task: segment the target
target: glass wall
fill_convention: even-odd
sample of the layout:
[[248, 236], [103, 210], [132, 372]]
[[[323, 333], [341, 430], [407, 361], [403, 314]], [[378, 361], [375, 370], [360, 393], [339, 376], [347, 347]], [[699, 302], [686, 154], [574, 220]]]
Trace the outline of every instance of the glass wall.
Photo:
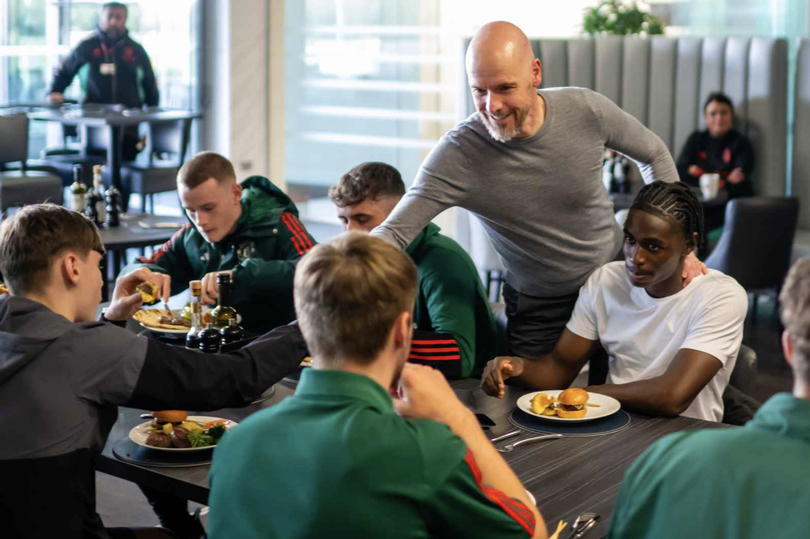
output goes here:
[[[0, 104], [43, 102], [50, 84], [53, 71], [70, 50], [91, 33], [97, 24], [101, 2], [37, 0], [0, 0]], [[133, 38], [144, 46], [150, 56], [161, 93], [160, 106], [174, 108], [195, 108], [197, 100], [197, 45], [195, 0], [175, 0], [160, 2], [152, 0], [126, 1], [129, 12], [127, 26]], [[31, 128], [30, 155], [35, 157], [46, 144], [48, 138], [45, 124], [34, 122]], [[80, 99], [79, 82], [77, 78], [64, 94], [67, 99]]]

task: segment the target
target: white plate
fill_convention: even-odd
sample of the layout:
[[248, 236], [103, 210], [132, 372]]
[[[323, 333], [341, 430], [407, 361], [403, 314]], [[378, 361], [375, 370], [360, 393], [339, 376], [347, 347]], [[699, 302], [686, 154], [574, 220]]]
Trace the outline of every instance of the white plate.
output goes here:
[[[179, 448], [164, 448], [147, 445], [146, 441], [149, 435], [148, 429], [153, 421], [148, 421], [131, 429], [129, 436], [134, 443], [147, 448], [160, 451], [181, 452], [190, 452], [201, 451], [215, 447], [215, 445], [201, 447]], [[210, 421], [218, 420], [223, 418], [204, 416], [189, 416], [187, 420], [206, 423]], [[227, 430], [239, 424], [233, 420], [229, 420], [225, 425]]]
[[620, 402], [611, 397], [595, 393], [589, 392], [589, 398], [588, 403], [601, 405], [598, 407], [586, 407], [587, 412], [585, 416], [581, 418], [562, 418], [558, 416], [549, 416], [536, 414], [532, 411], [531, 402], [534, 396], [540, 393], [545, 393], [550, 397], [556, 397], [564, 390], [546, 390], [528, 393], [520, 397], [517, 402], [517, 406], [523, 411], [540, 418], [552, 421], [571, 422], [579, 422], [588, 421], [609, 416], [619, 411], [621, 408]]

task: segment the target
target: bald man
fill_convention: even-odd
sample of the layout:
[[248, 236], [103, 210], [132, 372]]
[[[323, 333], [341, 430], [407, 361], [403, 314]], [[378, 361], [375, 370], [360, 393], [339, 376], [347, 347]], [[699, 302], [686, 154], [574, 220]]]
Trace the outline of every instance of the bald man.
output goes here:
[[[631, 157], [639, 166], [646, 184], [656, 179], [671, 182], [678, 181], [676, 166], [662, 140], [602, 95], [583, 88], [537, 89], [542, 80], [541, 65], [524, 33], [511, 23], [493, 22], [477, 31], [467, 51], [466, 70], [477, 112], [448, 132], [425, 160], [413, 184], [385, 222], [372, 232], [406, 248], [418, 233], [439, 213], [455, 205], [469, 210], [480, 219], [506, 268], [505, 296], [511, 354], [536, 359], [551, 351], [570, 317], [581, 286], [595, 269], [616, 257], [624, 238], [613, 216], [613, 206], [601, 181], [602, 158], [606, 147]], [[686, 271], [691, 275], [703, 270], [692, 254]]]

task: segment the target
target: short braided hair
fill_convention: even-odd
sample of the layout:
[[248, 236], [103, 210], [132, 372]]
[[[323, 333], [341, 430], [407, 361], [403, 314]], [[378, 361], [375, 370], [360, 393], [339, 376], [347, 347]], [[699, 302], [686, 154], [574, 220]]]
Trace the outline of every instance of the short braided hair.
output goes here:
[[636, 197], [630, 209], [636, 209], [651, 214], [680, 225], [687, 239], [692, 239], [694, 232], [698, 234], [695, 249], [702, 247], [705, 240], [704, 219], [703, 208], [694, 191], [685, 183], [678, 181], [669, 183], [658, 180], [644, 186]]

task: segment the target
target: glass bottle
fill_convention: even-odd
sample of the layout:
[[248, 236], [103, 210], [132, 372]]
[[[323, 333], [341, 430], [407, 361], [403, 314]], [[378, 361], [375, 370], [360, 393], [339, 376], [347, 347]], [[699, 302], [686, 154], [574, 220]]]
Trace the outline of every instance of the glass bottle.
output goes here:
[[189, 287], [191, 291], [191, 300], [190, 304], [191, 316], [191, 328], [188, 333], [186, 339], [186, 347], [192, 349], [200, 349], [200, 337], [199, 335], [203, 328], [202, 319], [201, 293], [202, 289], [202, 281], [194, 280], [189, 282]]
[[102, 166], [96, 164], [93, 168], [93, 185], [96, 196], [96, 212], [98, 216], [98, 220], [97, 224], [103, 224], [106, 219], [106, 213], [104, 191], [103, 185]]
[[220, 330], [221, 338], [221, 343], [223, 345], [237, 342], [243, 339], [244, 335], [244, 331], [242, 327], [237, 324], [236, 319], [233, 318], [229, 320], [229, 325]]
[[221, 273], [217, 275], [218, 291], [218, 304], [211, 313], [213, 326], [219, 330], [228, 326], [231, 319], [237, 320], [237, 312], [231, 305], [231, 286], [230, 275], [226, 273]]
[[199, 349], [204, 352], [209, 353], [218, 353], [220, 349], [220, 340], [221, 338], [219, 330], [213, 327], [212, 323], [210, 321], [206, 327], [199, 334]]
[[87, 189], [82, 180], [82, 165], [76, 165], [73, 167], [74, 183], [70, 186], [71, 194], [71, 209], [78, 212], [84, 213], [85, 209], [85, 197], [87, 193]]
[[112, 184], [108, 190], [107, 190], [105, 195], [106, 205], [106, 211], [105, 222], [108, 227], [116, 227], [120, 226], [120, 199], [121, 195], [119, 190]]

